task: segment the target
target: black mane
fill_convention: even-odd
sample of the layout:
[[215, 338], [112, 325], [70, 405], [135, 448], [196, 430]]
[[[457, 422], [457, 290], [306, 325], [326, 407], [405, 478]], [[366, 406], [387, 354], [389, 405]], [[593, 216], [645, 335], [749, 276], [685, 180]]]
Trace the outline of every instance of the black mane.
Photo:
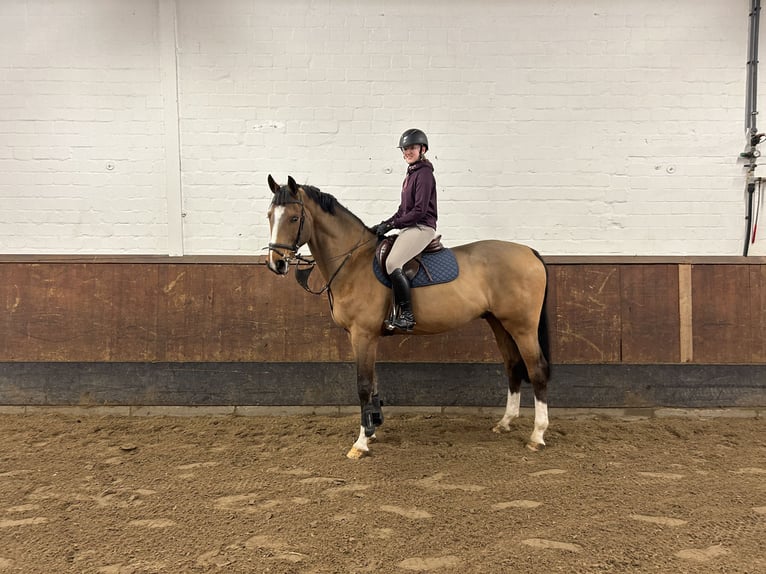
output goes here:
[[[338, 210], [346, 213], [363, 225], [367, 227], [358, 217], [345, 207], [332, 195], [328, 193], [322, 192], [319, 188], [305, 184], [299, 186], [306, 194], [313, 201], [325, 212], [334, 216]], [[279, 190], [274, 195], [272, 205], [283, 205], [291, 203], [295, 201], [288, 186], [281, 186]]]

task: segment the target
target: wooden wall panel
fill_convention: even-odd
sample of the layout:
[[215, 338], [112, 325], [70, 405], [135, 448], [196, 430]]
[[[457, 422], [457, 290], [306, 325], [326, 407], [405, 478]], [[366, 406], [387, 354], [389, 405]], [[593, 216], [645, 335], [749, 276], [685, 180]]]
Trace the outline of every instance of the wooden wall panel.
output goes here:
[[[302, 360], [335, 361], [350, 360], [350, 349], [334, 342], [347, 340], [344, 332], [333, 326], [326, 303], [307, 295], [293, 283], [283, 283], [283, 288], [274, 288], [263, 280], [278, 280], [261, 267], [241, 265], [107, 264], [79, 264], [3, 265], [2, 299], [5, 311], [0, 318], [0, 353], [5, 361], [259, 361]], [[316, 344], [316, 336], [328, 339], [330, 344]]]
[[157, 360], [160, 341], [158, 309], [159, 299], [155, 296], [156, 268], [142, 265], [122, 264], [87, 265], [83, 264], [7, 264], [2, 267], [2, 290], [3, 312], [0, 318], [0, 353], [4, 360], [65, 361], [75, 360], [102, 361], [122, 360], [149, 361]]
[[693, 290], [692, 295], [693, 321], [693, 354], [695, 363], [750, 363], [755, 355], [754, 351], [762, 346], [763, 332], [759, 333], [758, 342], [754, 338], [753, 319], [757, 323], [763, 324], [763, 309], [753, 317], [751, 280], [752, 276], [749, 265], [694, 265], [692, 269]]
[[[347, 362], [353, 360], [347, 334], [332, 322], [326, 296], [307, 295], [291, 276], [281, 279], [253, 261], [227, 262], [225, 258], [211, 259], [161, 257], [107, 261], [73, 260], [25, 261], [20, 257], [0, 262], [0, 362]], [[549, 263], [549, 314], [553, 362], [576, 364], [651, 364], [679, 362], [679, 263], [672, 261], [628, 261], [597, 263], [586, 261]], [[683, 262], [684, 268], [691, 269], [690, 341], [691, 363], [766, 363], [766, 262], [737, 261]], [[379, 361], [435, 363], [500, 363], [500, 357], [489, 328], [481, 319], [452, 332], [428, 337], [399, 336], [382, 339]]]
[[766, 266], [749, 266], [750, 290], [749, 302], [750, 304], [750, 318], [749, 325], [751, 330], [749, 340], [749, 344], [751, 351], [751, 363], [766, 363]]
[[616, 265], [562, 265], [549, 267], [550, 284], [549, 288], [552, 356], [554, 362], [563, 361], [569, 363], [615, 363], [620, 361], [620, 267]]
[[338, 360], [333, 353], [334, 345], [323, 345], [316, 348], [307, 343], [305, 326], [314, 327], [316, 320], [305, 314], [302, 294], [299, 290], [272, 288], [261, 283], [266, 278], [263, 267], [215, 265], [169, 265], [161, 268], [158, 296], [162, 302], [163, 322], [166, 326], [164, 360], [173, 361], [281, 361], [293, 351], [302, 360]]
[[346, 334], [332, 322], [326, 299], [308, 295], [290, 278], [277, 278], [263, 266], [241, 265], [195, 265], [172, 264], [159, 266], [156, 296], [160, 303], [163, 345], [158, 356], [161, 361], [182, 362], [251, 361], [255, 362], [314, 361], [324, 362], [349, 361], [352, 357]]
[[485, 363], [483, 362], [500, 363], [502, 359], [491, 330], [484, 319], [478, 319], [462, 327], [445, 334], [426, 336], [414, 336], [408, 335], [387, 337], [381, 340], [378, 355], [378, 361], [401, 362]]
[[633, 265], [621, 267], [621, 296], [620, 300], [621, 330], [621, 362], [634, 364], [657, 363], [678, 363], [680, 359], [679, 324], [679, 313], [678, 298], [671, 295], [678, 292], [678, 265]]

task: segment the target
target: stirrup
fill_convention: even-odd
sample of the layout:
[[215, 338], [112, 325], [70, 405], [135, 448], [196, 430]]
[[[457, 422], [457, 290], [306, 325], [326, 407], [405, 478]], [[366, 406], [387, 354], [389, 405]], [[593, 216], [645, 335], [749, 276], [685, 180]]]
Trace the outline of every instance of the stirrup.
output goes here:
[[384, 323], [387, 330], [392, 331], [396, 329], [402, 330], [408, 332], [412, 332], [416, 322], [411, 312], [401, 312], [392, 318], [390, 316]]

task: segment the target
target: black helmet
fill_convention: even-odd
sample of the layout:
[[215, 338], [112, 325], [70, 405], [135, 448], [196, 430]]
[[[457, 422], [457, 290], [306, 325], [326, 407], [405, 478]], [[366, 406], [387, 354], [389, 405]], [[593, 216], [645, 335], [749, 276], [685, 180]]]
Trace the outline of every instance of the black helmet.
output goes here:
[[426, 150], [428, 150], [428, 142], [426, 134], [422, 131], [418, 129], [408, 129], [401, 135], [398, 146], [400, 149], [412, 145], [420, 144], [425, 146]]

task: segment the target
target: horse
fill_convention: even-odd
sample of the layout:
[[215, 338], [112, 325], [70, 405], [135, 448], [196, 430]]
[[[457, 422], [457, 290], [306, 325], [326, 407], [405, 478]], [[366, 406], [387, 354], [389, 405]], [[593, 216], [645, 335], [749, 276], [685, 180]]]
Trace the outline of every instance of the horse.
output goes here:
[[[375, 369], [376, 354], [379, 338], [385, 333], [383, 324], [391, 304], [391, 291], [374, 276], [373, 267], [377, 238], [375, 232], [331, 195], [311, 185], [298, 185], [290, 175], [286, 185], [278, 185], [270, 174], [267, 181], [273, 195], [267, 214], [270, 228], [267, 267], [277, 275], [286, 276], [292, 263], [308, 262], [318, 268], [325, 282], [324, 289], [312, 293], [327, 292], [333, 320], [349, 334], [356, 365], [357, 388], [361, 411], [361, 423], [358, 437], [347, 454], [347, 458], [358, 459], [370, 454], [370, 442], [376, 438], [376, 429], [384, 422]], [[501, 240], [483, 240], [452, 248], [459, 267], [458, 277], [451, 282], [412, 289], [412, 304], [416, 322], [412, 335], [425, 335], [445, 332], [482, 317], [490, 326], [501, 354], [508, 382], [505, 412], [492, 430], [498, 433], [510, 431], [510, 422], [519, 416], [520, 388], [524, 379], [532, 384], [534, 395], [534, 427], [526, 447], [536, 452], [545, 446], [544, 434], [548, 426], [547, 385], [550, 376], [548, 330], [546, 315], [547, 269], [541, 256], [529, 246]], [[306, 243], [314, 260], [307, 260], [297, 252]], [[304, 287], [309, 290], [306, 275]]]

